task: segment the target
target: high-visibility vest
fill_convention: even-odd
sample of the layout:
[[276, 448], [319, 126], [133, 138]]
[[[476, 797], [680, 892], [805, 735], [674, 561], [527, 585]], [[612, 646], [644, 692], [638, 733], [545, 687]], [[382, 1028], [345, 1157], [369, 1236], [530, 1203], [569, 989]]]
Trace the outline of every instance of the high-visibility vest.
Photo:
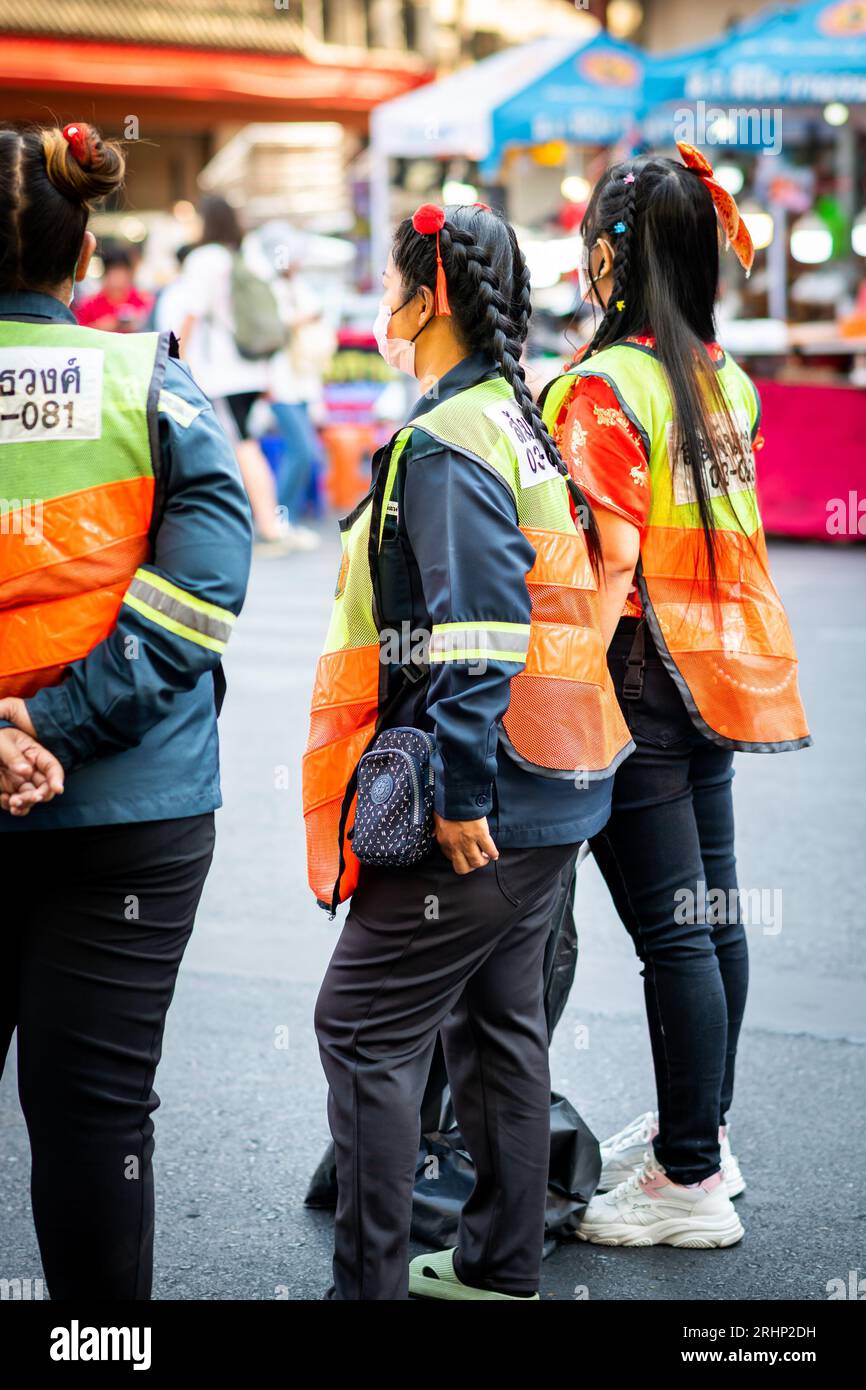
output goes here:
[[0, 329], [0, 694], [26, 697], [60, 681], [68, 664], [85, 656], [110, 633], [138, 568], [148, 557], [156, 478], [154, 461], [158, 456], [157, 400], [168, 351], [168, 338], [156, 334], [118, 335], [66, 324], [37, 324], [3, 320]]
[[376, 730], [388, 681], [388, 664], [376, 617], [373, 577], [400, 458], [414, 428], [466, 456], [467, 466], [486, 467], [503, 481], [516, 502], [518, 526], [534, 547], [535, 561], [526, 578], [532, 606], [530, 624], [495, 621], [435, 625], [429, 637], [429, 663], [490, 658], [518, 663], [523, 667], [511, 680], [509, 705], [498, 734], [505, 753], [538, 774], [572, 780], [580, 773], [588, 779], [608, 777], [633, 746], [610, 680], [599, 622], [598, 594], [583, 535], [572, 519], [566, 479], [549, 463], [520, 412], [508, 383], [501, 377], [478, 384], [442, 402], [398, 432], [373, 462], [376, 469], [370, 492], [341, 524], [343, 555], [329, 629], [315, 678], [308, 745], [303, 764], [303, 796], [310, 886], [321, 904], [332, 909], [354, 891], [359, 867], [348, 840], [354, 818], [353, 772]]
[[[719, 384], [735, 420], [742, 447], [725, 461], [726, 486], [703, 465], [715, 525], [718, 592], [714, 604], [706, 543], [690, 470], [683, 460], [672, 460], [673, 404], [663, 367], [647, 345], [625, 342], [604, 350], [553, 381], [546, 395], [543, 414], [550, 429], [555, 425], [580, 376], [600, 376], [612, 386], [624, 415], [640, 433], [647, 453], [651, 490], [650, 510], [635, 577], [650, 631], [663, 661], [678, 686], [695, 726], [716, 744], [743, 751], [772, 752], [807, 746], [811, 742], [798, 687], [796, 651], [783, 604], [770, 576], [767, 550], [757, 502], [752, 444], [761, 417], [757, 392], [745, 372], [728, 356], [717, 367]], [[565, 460], [579, 479], [574, 459]]]

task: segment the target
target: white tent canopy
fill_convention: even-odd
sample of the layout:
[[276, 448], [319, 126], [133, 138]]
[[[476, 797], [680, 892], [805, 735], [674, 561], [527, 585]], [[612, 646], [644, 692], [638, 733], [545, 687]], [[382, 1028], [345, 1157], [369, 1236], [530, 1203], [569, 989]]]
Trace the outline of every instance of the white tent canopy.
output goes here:
[[384, 260], [388, 243], [389, 159], [393, 157], [412, 158], [463, 157], [481, 162], [490, 152], [493, 137], [492, 120], [495, 110], [581, 46], [581, 38], [588, 44], [600, 30], [597, 21], [580, 14], [567, 34], [542, 38], [499, 53], [375, 108], [371, 115], [370, 140], [373, 261]]

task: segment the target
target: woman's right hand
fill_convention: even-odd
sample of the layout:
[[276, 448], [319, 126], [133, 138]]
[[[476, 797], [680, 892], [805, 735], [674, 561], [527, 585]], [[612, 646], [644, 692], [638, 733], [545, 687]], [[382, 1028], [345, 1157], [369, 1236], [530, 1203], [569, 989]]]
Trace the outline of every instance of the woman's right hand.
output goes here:
[[0, 733], [0, 808], [15, 816], [26, 816], [34, 805], [45, 803], [62, 793], [64, 786], [64, 773], [60, 762], [28, 733], [16, 728], [1, 728]]
[[498, 851], [490, 835], [486, 818], [469, 821], [449, 821], [435, 814], [435, 833], [438, 844], [458, 874], [467, 874], [499, 858]]

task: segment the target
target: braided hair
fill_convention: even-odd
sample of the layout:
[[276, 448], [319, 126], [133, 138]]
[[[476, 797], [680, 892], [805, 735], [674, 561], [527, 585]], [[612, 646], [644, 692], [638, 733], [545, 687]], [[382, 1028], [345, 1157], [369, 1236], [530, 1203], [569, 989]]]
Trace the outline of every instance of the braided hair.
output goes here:
[[[528, 335], [531, 306], [529, 269], [512, 227], [500, 216], [486, 208], [460, 205], [447, 208], [439, 239], [454, 327], [468, 351], [490, 354], [514, 393], [516, 404], [552, 466], [565, 477], [584, 533], [594, 570], [598, 568], [601, 553], [600, 538], [589, 503], [566, 466], [527, 385], [521, 354]], [[394, 264], [410, 297], [423, 286], [434, 289], [437, 269], [435, 237], [416, 232], [411, 218], [404, 220], [397, 229], [392, 250]]]
[[580, 360], [586, 364], [596, 353], [634, 336], [654, 336], [657, 357], [665, 373], [673, 406], [675, 467], [687, 469], [704, 531], [709, 580], [714, 601], [717, 595], [716, 534], [708, 474], [716, 475], [727, 498], [727, 460], [740, 457], [744, 441], [705, 345], [715, 340], [714, 309], [719, 279], [719, 230], [711, 195], [695, 172], [675, 160], [649, 155], [611, 166], [595, 186], [580, 229], [589, 252], [602, 236], [614, 248], [612, 290], [595, 333]]

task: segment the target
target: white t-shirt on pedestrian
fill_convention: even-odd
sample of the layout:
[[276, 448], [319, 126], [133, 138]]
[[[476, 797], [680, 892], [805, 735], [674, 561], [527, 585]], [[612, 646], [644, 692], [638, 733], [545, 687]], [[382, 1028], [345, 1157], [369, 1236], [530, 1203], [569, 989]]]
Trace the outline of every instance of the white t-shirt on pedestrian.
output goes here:
[[177, 285], [177, 296], [171, 306], [174, 314], [182, 313], [181, 326], [190, 315], [195, 319], [183, 348], [183, 354], [199, 387], [211, 398], [266, 390], [268, 385], [268, 358], [257, 361], [246, 359], [238, 352], [234, 335], [234, 320], [231, 303], [231, 281], [233, 253], [220, 244], [210, 244], [194, 249], [186, 258]]

